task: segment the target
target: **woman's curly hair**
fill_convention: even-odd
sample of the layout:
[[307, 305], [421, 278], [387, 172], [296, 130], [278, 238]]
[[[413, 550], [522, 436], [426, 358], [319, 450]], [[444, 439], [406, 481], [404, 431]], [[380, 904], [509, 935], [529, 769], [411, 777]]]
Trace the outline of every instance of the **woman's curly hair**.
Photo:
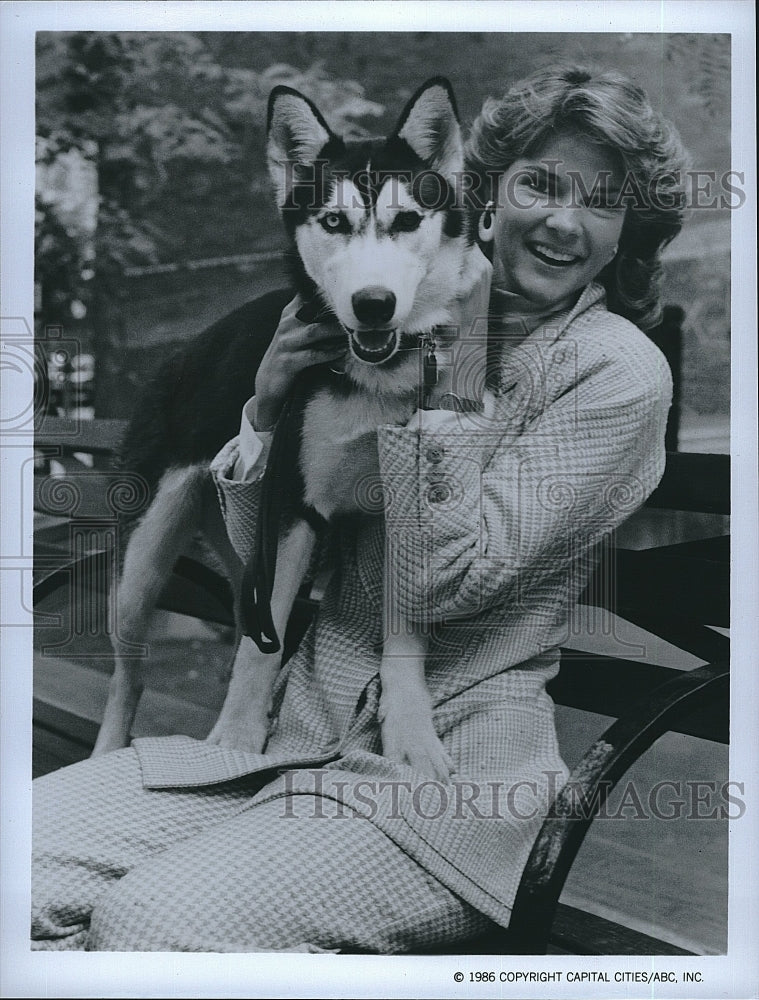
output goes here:
[[473, 125], [466, 149], [467, 168], [480, 178], [480, 191], [490, 191], [488, 198], [496, 199], [498, 177], [516, 160], [533, 155], [552, 135], [570, 130], [618, 153], [624, 166], [626, 187], [643, 194], [628, 205], [617, 255], [597, 278], [606, 289], [609, 308], [647, 330], [661, 319], [661, 251], [681, 231], [685, 208], [684, 175], [688, 161], [676, 129], [655, 111], [643, 90], [618, 72], [595, 72], [587, 68], [552, 66], [512, 85], [501, 99], [488, 98]]

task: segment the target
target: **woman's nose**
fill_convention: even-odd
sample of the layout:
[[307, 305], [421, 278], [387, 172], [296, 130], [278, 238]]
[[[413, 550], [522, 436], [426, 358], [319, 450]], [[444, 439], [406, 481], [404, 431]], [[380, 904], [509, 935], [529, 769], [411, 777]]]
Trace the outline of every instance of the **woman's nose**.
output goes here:
[[562, 235], [575, 235], [580, 233], [581, 229], [581, 224], [580, 213], [576, 207], [564, 204], [563, 205], [554, 207], [545, 220], [545, 225], [550, 229]]

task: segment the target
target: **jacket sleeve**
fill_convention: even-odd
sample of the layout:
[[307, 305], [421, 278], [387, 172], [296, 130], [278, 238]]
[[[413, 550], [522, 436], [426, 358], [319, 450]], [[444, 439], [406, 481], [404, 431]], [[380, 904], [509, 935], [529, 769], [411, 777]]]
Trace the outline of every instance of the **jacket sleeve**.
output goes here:
[[251, 416], [255, 411], [255, 397], [251, 397], [243, 407], [239, 435], [229, 441], [211, 462], [210, 469], [216, 488], [221, 510], [230, 540], [241, 560], [246, 563], [254, 548], [255, 531], [260, 499], [260, 480], [265, 469], [273, 434], [254, 430]]
[[516, 602], [553, 584], [562, 573], [571, 592], [584, 555], [643, 503], [661, 478], [665, 464], [664, 431], [671, 398], [671, 376], [664, 357], [648, 341], [644, 350], [630, 353], [601, 351], [520, 427], [495, 415], [490, 421], [474, 415], [457, 415], [457, 429], [418, 430], [413, 427], [381, 427], [378, 435], [380, 471], [386, 494], [386, 549], [400, 613], [419, 622], [474, 615], [499, 603]]
[[240, 461], [240, 437], [238, 436], [228, 442], [211, 462], [210, 469], [217, 492], [221, 511], [230, 541], [243, 564], [247, 563], [253, 552], [255, 541], [255, 533], [261, 494], [261, 480], [260, 475], [254, 478], [239, 479]]

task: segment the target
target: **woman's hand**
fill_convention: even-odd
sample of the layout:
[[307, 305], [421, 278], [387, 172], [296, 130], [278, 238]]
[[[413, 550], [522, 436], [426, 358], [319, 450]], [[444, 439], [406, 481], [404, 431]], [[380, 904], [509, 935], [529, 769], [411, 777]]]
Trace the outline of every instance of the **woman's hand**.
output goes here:
[[455, 397], [477, 404], [482, 403], [486, 374], [488, 318], [492, 270], [492, 266], [479, 249], [475, 248], [470, 252], [474, 255], [472, 264], [473, 282], [467, 291], [456, 299], [450, 309], [452, 323], [440, 330], [437, 340], [438, 381], [430, 393], [430, 404], [431, 408], [454, 409], [458, 408]]
[[275, 425], [284, 402], [296, 376], [304, 369], [322, 363], [341, 358], [345, 353], [347, 346], [346, 335], [336, 321], [321, 323], [304, 323], [297, 319], [297, 313], [304, 305], [299, 294], [283, 310], [278, 327], [258, 369], [255, 382], [256, 410], [254, 421], [254, 428], [261, 431], [270, 430]]

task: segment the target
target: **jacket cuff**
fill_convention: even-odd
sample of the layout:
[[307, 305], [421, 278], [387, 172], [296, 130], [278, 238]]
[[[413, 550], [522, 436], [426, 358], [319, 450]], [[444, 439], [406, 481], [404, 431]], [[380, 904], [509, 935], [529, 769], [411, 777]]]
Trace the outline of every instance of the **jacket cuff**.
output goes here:
[[235, 465], [239, 457], [239, 436], [228, 442], [211, 462], [210, 469], [216, 488], [220, 506], [230, 541], [243, 564], [247, 563], [253, 552], [255, 544], [255, 532], [260, 500], [261, 479], [253, 481], [239, 481], [233, 478]]

